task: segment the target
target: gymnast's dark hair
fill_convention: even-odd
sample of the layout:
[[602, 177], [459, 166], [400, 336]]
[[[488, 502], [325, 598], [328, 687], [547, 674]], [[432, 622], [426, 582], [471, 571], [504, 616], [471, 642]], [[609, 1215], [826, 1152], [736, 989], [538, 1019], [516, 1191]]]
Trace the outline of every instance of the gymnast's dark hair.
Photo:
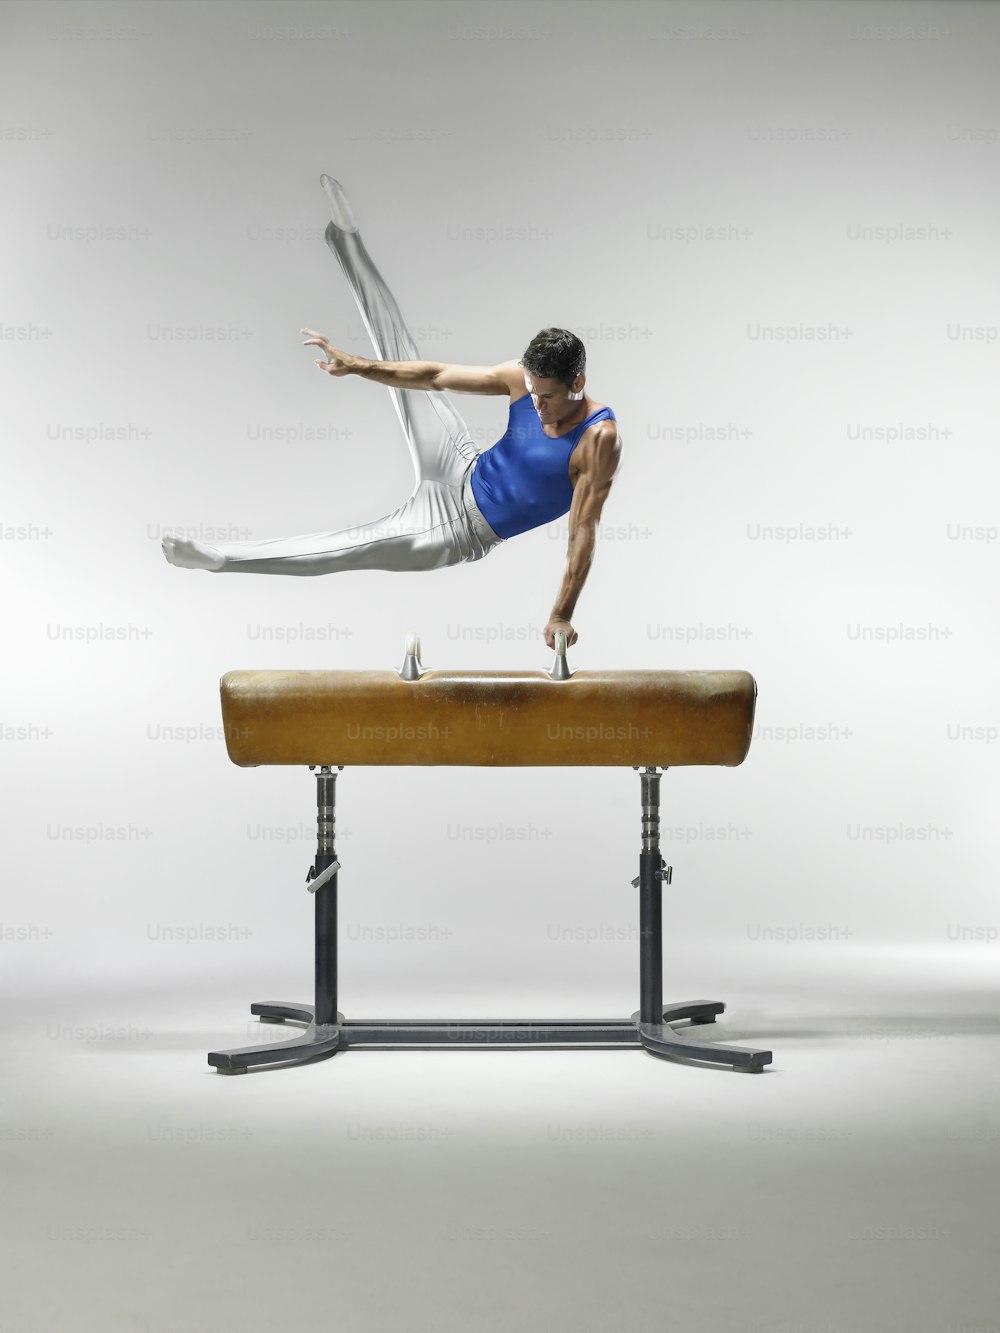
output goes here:
[[586, 355], [584, 346], [580, 339], [566, 329], [553, 327], [541, 330], [531, 341], [521, 359], [523, 367], [535, 377], [558, 380], [570, 388], [577, 375], [585, 373]]

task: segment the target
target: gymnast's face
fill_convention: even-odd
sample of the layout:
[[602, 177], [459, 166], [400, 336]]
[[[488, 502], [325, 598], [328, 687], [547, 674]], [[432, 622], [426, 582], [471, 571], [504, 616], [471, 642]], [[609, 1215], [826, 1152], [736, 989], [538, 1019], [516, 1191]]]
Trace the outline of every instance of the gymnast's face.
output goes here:
[[559, 380], [535, 377], [526, 371], [524, 375], [525, 387], [531, 395], [538, 415], [544, 423], [555, 423], [566, 415], [570, 404], [583, 398], [584, 375], [578, 375], [574, 381], [572, 391]]

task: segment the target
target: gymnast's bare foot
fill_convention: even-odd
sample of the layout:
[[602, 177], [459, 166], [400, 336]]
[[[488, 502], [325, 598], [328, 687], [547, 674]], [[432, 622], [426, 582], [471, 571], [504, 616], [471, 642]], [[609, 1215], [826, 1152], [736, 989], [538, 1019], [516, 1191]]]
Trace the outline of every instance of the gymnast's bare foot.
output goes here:
[[166, 536], [160, 541], [163, 553], [168, 562], [181, 568], [197, 568], [215, 571], [221, 569], [226, 559], [218, 553], [212, 547], [193, 540]]
[[332, 221], [344, 233], [358, 232], [358, 225], [347, 197], [340, 183], [324, 173], [320, 179], [331, 206]]

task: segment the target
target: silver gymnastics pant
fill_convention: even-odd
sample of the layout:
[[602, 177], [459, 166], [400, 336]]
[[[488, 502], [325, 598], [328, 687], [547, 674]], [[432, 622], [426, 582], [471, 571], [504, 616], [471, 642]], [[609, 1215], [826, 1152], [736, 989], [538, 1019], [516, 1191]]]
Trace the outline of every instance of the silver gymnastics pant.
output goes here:
[[[224, 558], [224, 565], [213, 571], [293, 575], [317, 575], [352, 569], [407, 571], [429, 570], [483, 558], [501, 541], [475, 503], [469, 477], [479, 453], [464, 422], [445, 392], [388, 388], [414, 464], [415, 486], [411, 496], [397, 509], [371, 523], [333, 531], [273, 539], [211, 543], [211, 550]], [[378, 359], [393, 361], [422, 360], [394, 298], [372, 260], [358, 230], [346, 231], [331, 221], [324, 236], [346, 274]]]

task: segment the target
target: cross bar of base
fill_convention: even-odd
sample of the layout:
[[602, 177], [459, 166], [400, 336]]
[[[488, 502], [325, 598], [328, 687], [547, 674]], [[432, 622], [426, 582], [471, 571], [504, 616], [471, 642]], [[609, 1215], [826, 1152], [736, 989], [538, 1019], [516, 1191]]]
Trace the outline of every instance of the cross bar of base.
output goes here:
[[[208, 1063], [220, 1073], [237, 1074], [257, 1066], [301, 1064], [353, 1047], [531, 1047], [535, 1046], [607, 1048], [637, 1047], [673, 1059], [727, 1066], [758, 1073], [773, 1059], [771, 1051], [712, 1043], [697, 1039], [690, 1029], [712, 1023], [726, 1008], [721, 1001], [695, 1001], [663, 1007], [661, 884], [671, 880], [671, 868], [665, 866], [659, 847], [659, 770], [654, 766], [641, 770], [643, 839], [638, 878], [640, 918], [640, 1009], [623, 1021], [537, 1020], [347, 1020], [337, 1008], [337, 879], [339, 868], [334, 849], [335, 772], [326, 764], [317, 771], [317, 854], [309, 875], [310, 885], [322, 879], [315, 891], [315, 1003], [311, 1006], [281, 1002], [255, 1002], [250, 1012], [266, 1022], [296, 1023], [306, 1027], [297, 1040], [208, 1053]], [[686, 1021], [690, 1026], [678, 1032], [672, 1025]]]

